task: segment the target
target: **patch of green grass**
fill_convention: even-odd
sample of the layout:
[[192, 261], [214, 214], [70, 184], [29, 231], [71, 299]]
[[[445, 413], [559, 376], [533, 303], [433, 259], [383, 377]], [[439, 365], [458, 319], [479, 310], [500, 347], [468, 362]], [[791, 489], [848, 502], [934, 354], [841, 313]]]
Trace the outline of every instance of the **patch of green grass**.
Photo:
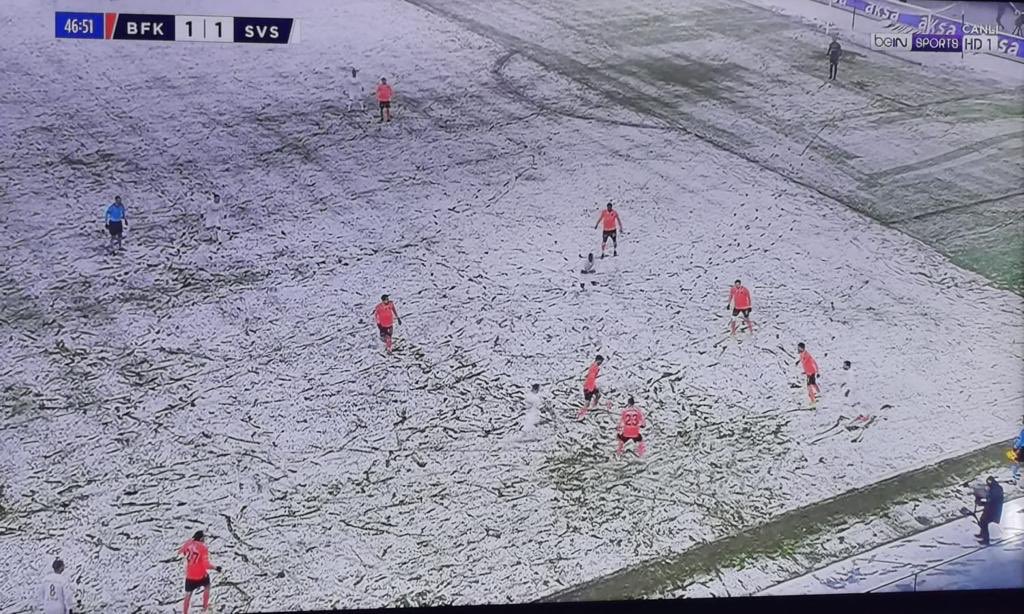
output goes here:
[[697, 578], [716, 574], [719, 570], [732, 566], [745, 567], [763, 560], [792, 559], [813, 567], [842, 553], [821, 551], [820, 543], [835, 533], [836, 528], [884, 517], [897, 505], [925, 498], [948, 495], [950, 491], [960, 488], [964, 481], [1004, 465], [1005, 443], [1001, 442], [976, 451], [913, 471], [782, 514], [767, 522], [760, 523], [717, 540], [699, 545], [684, 551], [640, 564], [547, 597], [542, 601], [583, 601], [649, 597], [668, 594], [685, 586]]
[[11, 384], [0, 391], [0, 406], [7, 408], [6, 417], [7, 419], [30, 413], [32, 411], [37, 410], [41, 403], [41, 395], [33, 389], [27, 386], [18, 384]]
[[996, 286], [1024, 295], [1024, 237], [1015, 232], [998, 233], [1000, 241], [988, 242], [983, 245], [975, 244], [950, 255], [953, 262], [961, 267], [979, 272], [993, 281]]

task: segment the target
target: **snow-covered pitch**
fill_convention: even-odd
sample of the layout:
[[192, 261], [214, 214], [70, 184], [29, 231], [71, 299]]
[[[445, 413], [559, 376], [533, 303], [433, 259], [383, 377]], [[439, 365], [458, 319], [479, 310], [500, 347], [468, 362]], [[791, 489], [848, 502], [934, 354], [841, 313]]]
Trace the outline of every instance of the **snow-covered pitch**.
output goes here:
[[[2, 47], [0, 202], [0, 414], [0, 613], [29, 612], [35, 583], [55, 555], [65, 559], [86, 611], [171, 612], [180, 602], [183, 565], [174, 552], [196, 529], [206, 529], [215, 574], [213, 602], [221, 611], [527, 600], [762, 522], [780, 513], [1010, 436], [1021, 405], [1021, 297], [953, 264], [929, 245], [853, 210], [831, 196], [854, 194], [892, 209], [949, 193], [941, 179], [984, 157], [921, 165], [954, 138], [1019, 145], [1020, 117], [962, 128], [906, 104], [959, 96], [997, 100], [1021, 84], [987, 72], [919, 65], [862, 50], [840, 67], [840, 84], [824, 87], [824, 34], [808, 21], [742, 2], [375, 0], [266, 2], [92, 1], [74, 10], [285, 16], [301, 19], [302, 43], [282, 47], [53, 40], [53, 2], [5, 1]], [[631, 393], [647, 415], [647, 456], [614, 458], [614, 414], [599, 410], [576, 423], [583, 371], [598, 352], [606, 356], [601, 386], [617, 411]], [[348, 66], [395, 85], [394, 122], [380, 126], [373, 110], [345, 112]], [[580, 290], [580, 257], [599, 249], [596, 214], [611, 199], [626, 227], [618, 250]], [[737, 278], [752, 290], [757, 334], [728, 339], [727, 288]], [[523, 392], [540, 382], [553, 419], [533, 439], [519, 439]], [[382, 293], [390, 293], [403, 318], [392, 357], [384, 354], [370, 312]], [[107, 256], [101, 213], [116, 194], [128, 205], [126, 254]], [[821, 367], [822, 401], [809, 412], [794, 353], [803, 340]], [[224, 198], [224, 244], [208, 242], [202, 212], [214, 190]], [[913, 83], [915, 101], [864, 100], [872, 89], [899, 90], [894, 78]], [[842, 163], [875, 178], [874, 193], [843, 183]], [[857, 434], [834, 426], [863, 413], [876, 420]], [[735, 28], [764, 32], [768, 42], [741, 44]], [[1019, 167], [1008, 163], [998, 181], [1020, 186]], [[884, 148], [887, 139], [920, 146]]]

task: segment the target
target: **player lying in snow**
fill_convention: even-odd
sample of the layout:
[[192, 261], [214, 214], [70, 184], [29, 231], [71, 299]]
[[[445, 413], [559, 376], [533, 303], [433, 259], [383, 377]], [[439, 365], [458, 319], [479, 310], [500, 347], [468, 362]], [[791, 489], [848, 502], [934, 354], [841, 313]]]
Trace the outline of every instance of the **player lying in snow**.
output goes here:
[[595, 262], [593, 253], [589, 253], [587, 258], [583, 265], [583, 267], [580, 272], [583, 274], [592, 274], [596, 272], [595, 267]]

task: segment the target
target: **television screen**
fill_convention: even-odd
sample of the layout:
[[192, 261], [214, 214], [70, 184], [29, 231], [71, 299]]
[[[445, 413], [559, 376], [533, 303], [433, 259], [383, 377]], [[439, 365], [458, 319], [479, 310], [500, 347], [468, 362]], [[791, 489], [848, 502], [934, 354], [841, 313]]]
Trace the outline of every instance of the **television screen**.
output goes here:
[[1021, 481], [1024, 332], [1024, 3], [874, 0], [207, 0], [9, 0], [2, 4], [0, 116], [0, 416], [0, 611], [228, 612], [1024, 587]]

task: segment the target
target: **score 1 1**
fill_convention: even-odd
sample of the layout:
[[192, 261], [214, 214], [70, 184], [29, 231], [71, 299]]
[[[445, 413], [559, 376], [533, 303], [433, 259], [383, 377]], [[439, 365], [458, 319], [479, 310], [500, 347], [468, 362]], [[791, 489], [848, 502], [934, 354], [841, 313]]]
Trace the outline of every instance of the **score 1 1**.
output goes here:
[[206, 16], [190, 16], [176, 15], [175, 20], [175, 41], [207, 42], [233, 42], [234, 37], [233, 30], [234, 26], [232, 17]]

